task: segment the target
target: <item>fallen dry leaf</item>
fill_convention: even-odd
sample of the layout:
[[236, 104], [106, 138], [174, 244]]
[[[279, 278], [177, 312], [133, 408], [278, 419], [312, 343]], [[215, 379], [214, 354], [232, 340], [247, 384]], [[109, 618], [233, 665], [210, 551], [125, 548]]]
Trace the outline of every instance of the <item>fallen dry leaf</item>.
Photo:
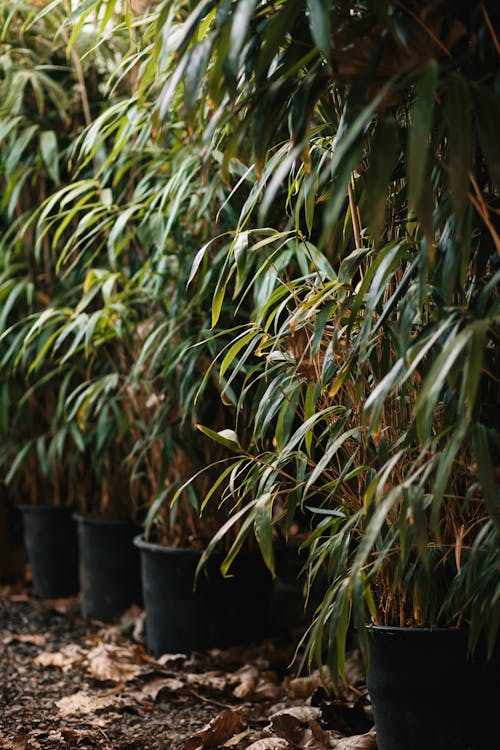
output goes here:
[[256, 741], [246, 748], [246, 750], [286, 750], [291, 747], [289, 743], [285, 739], [281, 738], [273, 737], [275, 738], [266, 738]]
[[299, 722], [306, 723], [311, 720], [317, 720], [321, 715], [321, 710], [320, 708], [307, 705], [297, 706], [284, 709], [274, 713], [270, 717], [271, 722], [278, 720], [283, 716], [290, 716]]
[[10, 634], [2, 637], [2, 644], [7, 645], [13, 642], [19, 642], [31, 644], [36, 645], [42, 645], [46, 643], [47, 637], [45, 634]]
[[233, 693], [235, 697], [244, 699], [250, 696], [255, 691], [259, 678], [259, 673], [256, 667], [251, 666], [247, 666], [237, 671], [236, 674], [241, 682], [234, 688]]
[[182, 654], [178, 653], [174, 654], [167, 653], [162, 655], [156, 660], [158, 664], [164, 666], [168, 666], [172, 667], [179, 666], [183, 665], [187, 659], [186, 654]]
[[85, 651], [75, 644], [69, 644], [63, 647], [60, 652], [42, 652], [34, 659], [34, 663], [44, 667], [54, 667], [59, 668], [66, 672], [74, 666], [83, 662], [85, 658]]
[[6, 750], [27, 750], [29, 742], [29, 735], [17, 735], [11, 740], [6, 740], [6, 744], [1, 746]]
[[140, 693], [153, 701], [157, 700], [161, 693], [165, 692], [172, 693], [179, 693], [185, 689], [185, 683], [175, 678], [158, 678], [149, 682], [142, 686]]
[[239, 744], [243, 739], [249, 735], [250, 731], [249, 729], [245, 729], [245, 730], [235, 735], [224, 743], [223, 747], [232, 747]]
[[337, 740], [333, 746], [337, 750], [376, 750], [377, 746], [376, 739], [376, 734], [374, 728], [365, 734], [347, 737]]
[[330, 735], [322, 729], [317, 720], [321, 715], [321, 711], [318, 707], [304, 706], [298, 706], [286, 709], [271, 715], [270, 719], [272, 728], [275, 734], [285, 739], [291, 744], [304, 750], [327, 750], [330, 746]]
[[283, 688], [281, 685], [266, 679], [260, 679], [251, 698], [254, 700], [260, 700], [269, 699], [276, 700], [283, 695]]
[[148, 661], [144, 654], [142, 647], [136, 645], [127, 648], [114, 645], [102, 643], [90, 650], [87, 655], [88, 670], [94, 678], [101, 681], [126, 682], [132, 680], [140, 674], [143, 668], [143, 664]]
[[317, 671], [305, 677], [299, 677], [289, 680], [288, 693], [289, 697], [293, 699], [298, 698], [307, 699], [312, 695], [321, 684], [321, 679], [319, 673]]
[[108, 707], [115, 704], [117, 700], [117, 696], [108, 694], [104, 695], [89, 694], [84, 691], [80, 691], [72, 695], [63, 698], [56, 702], [56, 704], [62, 716], [69, 716], [81, 714], [90, 714]]
[[316, 670], [310, 674], [304, 677], [299, 677], [291, 679], [288, 684], [288, 693], [290, 698], [294, 699], [298, 698], [307, 699], [321, 686], [329, 693], [333, 690], [333, 686], [328, 668], [323, 666], [322, 671]]
[[208, 671], [210, 672], [198, 673], [189, 673], [185, 675], [186, 682], [191, 685], [196, 686], [200, 686], [204, 688], [209, 688], [219, 692], [222, 692], [226, 690], [229, 684], [227, 675], [217, 671]]
[[204, 728], [188, 739], [184, 746], [184, 750], [199, 750], [207, 748], [216, 748], [223, 744], [239, 731], [241, 724], [241, 715], [235, 711], [224, 711], [211, 720]]

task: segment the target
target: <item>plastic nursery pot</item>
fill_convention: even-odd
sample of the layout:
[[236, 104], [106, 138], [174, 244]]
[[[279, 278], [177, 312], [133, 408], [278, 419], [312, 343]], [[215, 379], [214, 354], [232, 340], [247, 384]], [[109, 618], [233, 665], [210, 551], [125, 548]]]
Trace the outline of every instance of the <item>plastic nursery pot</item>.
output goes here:
[[141, 603], [140, 557], [133, 544], [133, 539], [139, 529], [134, 523], [105, 519], [98, 519], [76, 515], [80, 558], [80, 567], [81, 609], [84, 616], [106, 622], [114, 622], [132, 603]]
[[27, 560], [25, 549], [23, 542], [23, 527], [22, 514], [20, 510], [3, 496], [0, 487], [0, 583], [10, 583], [24, 579], [25, 569]]
[[367, 683], [374, 710], [378, 750], [485, 750], [496, 746], [498, 738], [497, 715], [500, 696], [498, 676], [500, 663], [498, 647], [492, 661], [486, 661], [483, 655], [467, 659], [467, 631], [450, 628], [427, 629], [367, 626], [369, 642], [369, 663]]
[[208, 561], [206, 568], [200, 573], [194, 590], [195, 570], [202, 554], [201, 550], [172, 548], [146, 542], [140, 535], [133, 540], [141, 552], [143, 591], [146, 618], [147, 648], [156, 656], [166, 653], [187, 653], [212, 647], [224, 647], [238, 643], [250, 643], [259, 640], [267, 634], [272, 587], [272, 578], [258, 553], [240, 553], [233, 565], [230, 578], [222, 578], [219, 568], [224, 556], [214, 553]]
[[75, 595], [79, 591], [78, 574], [78, 557], [76, 527], [72, 517], [72, 509], [65, 506], [41, 506], [20, 505], [23, 516], [24, 532], [24, 541], [32, 573], [34, 593], [40, 598], [48, 599]]

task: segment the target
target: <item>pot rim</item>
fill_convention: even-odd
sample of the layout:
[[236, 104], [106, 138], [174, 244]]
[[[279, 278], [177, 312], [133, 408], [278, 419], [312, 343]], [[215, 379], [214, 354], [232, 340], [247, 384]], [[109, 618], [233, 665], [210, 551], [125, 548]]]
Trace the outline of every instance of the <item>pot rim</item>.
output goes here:
[[378, 625], [374, 623], [366, 623], [365, 628], [368, 632], [375, 633], [379, 633], [382, 635], [397, 635], [411, 633], [418, 634], [423, 636], [433, 634], [446, 634], [454, 633], [462, 636], [467, 634], [467, 628], [454, 626], [444, 627], [431, 627], [409, 626], [404, 627], [398, 626], [390, 626]]
[[23, 503], [14, 506], [23, 512], [40, 512], [61, 511], [73, 512], [75, 506], [63, 505], [38, 504]]
[[[165, 554], [190, 555], [194, 557], [201, 557], [201, 556], [207, 548], [199, 549], [180, 547], [175, 547], [146, 541], [143, 534], [137, 534], [133, 540], [133, 544], [140, 549], [148, 552], [159, 554]], [[221, 553], [214, 552], [212, 554], [216, 555]]]
[[131, 520], [126, 520], [107, 518], [101, 518], [87, 515], [76, 512], [74, 512], [72, 518], [79, 523], [91, 525], [112, 526], [119, 526], [139, 528], [138, 524]]
[[[141, 550], [152, 554], [163, 555], [165, 554], [190, 557], [199, 558], [206, 552], [207, 547], [201, 548], [176, 547], [145, 541], [143, 532], [133, 538], [133, 544]], [[238, 554], [233, 562], [236, 567], [238, 559], [246, 560], [253, 562], [256, 556], [265, 569], [265, 565], [258, 550], [241, 550]], [[227, 552], [219, 550], [212, 550], [204, 564], [209, 564], [211, 559], [220, 565], [226, 557]]]

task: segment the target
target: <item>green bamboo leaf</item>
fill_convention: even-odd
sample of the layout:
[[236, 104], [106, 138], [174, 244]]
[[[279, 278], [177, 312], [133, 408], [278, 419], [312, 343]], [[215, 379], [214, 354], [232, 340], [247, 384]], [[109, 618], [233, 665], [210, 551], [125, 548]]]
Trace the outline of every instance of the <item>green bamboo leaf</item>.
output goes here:
[[263, 42], [256, 61], [255, 68], [255, 73], [258, 79], [267, 75], [268, 69], [278, 51], [285, 41], [289, 32], [302, 9], [302, 4], [301, 0], [288, 0], [273, 17], [263, 37]]
[[480, 145], [492, 180], [498, 189], [500, 189], [500, 145], [498, 134], [500, 131], [500, 104], [498, 100], [498, 95], [493, 93], [484, 86], [475, 86], [473, 89], [473, 97], [474, 109], [478, 132]]
[[[223, 303], [225, 296], [227, 285], [234, 273], [235, 268], [233, 265], [226, 274], [223, 270], [219, 276], [212, 303], [212, 319], [211, 323], [213, 329], [217, 323], [221, 313]], [[227, 262], [224, 267], [227, 268]]]
[[91, 10], [95, 8], [102, 3], [102, 0], [83, 0], [83, 2], [79, 2], [77, 6], [70, 15], [68, 19], [68, 23], [71, 23], [75, 21], [85, 14], [88, 15]]
[[421, 385], [420, 392], [415, 405], [419, 435], [423, 441], [431, 437], [434, 412], [445, 382], [470, 339], [473, 331], [467, 328], [459, 332], [452, 331], [446, 343]]
[[484, 362], [486, 337], [488, 325], [481, 320], [481, 324], [472, 326], [472, 333], [466, 356], [464, 376], [463, 380], [464, 386], [464, 394], [466, 405], [466, 413], [468, 421], [471, 422], [473, 418], [473, 412], [475, 405]]
[[73, 421], [69, 425], [69, 430], [74, 442], [78, 448], [82, 453], [85, 451], [85, 444], [82, 433], [78, 427]]
[[341, 433], [330, 445], [329, 445], [309, 476], [304, 490], [304, 494], [307, 494], [323, 472], [327, 469], [333, 457], [337, 454], [339, 450], [349, 438], [359, 435], [360, 429], [356, 427]]
[[367, 205], [368, 212], [367, 219], [370, 233], [375, 239], [379, 237], [384, 221], [387, 204], [387, 198], [388, 188], [400, 150], [398, 130], [395, 120], [391, 117], [386, 117], [379, 120], [370, 144], [369, 168], [366, 177]]
[[17, 167], [28, 145], [31, 141], [35, 134], [39, 130], [39, 126], [35, 124], [23, 130], [10, 146], [5, 164], [5, 170], [8, 175], [12, 175], [14, 171]]
[[247, 264], [249, 241], [249, 231], [244, 231], [238, 233], [232, 245], [232, 250], [236, 264], [237, 272], [237, 279], [235, 293], [236, 295], [240, 291], [244, 283]]
[[236, 468], [243, 463], [239, 461], [235, 463], [232, 463], [224, 469], [211, 486], [209, 490], [203, 499], [200, 508], [200, 514], [202, 513], [209, 502], [211, 498], [226, 479]]
[[259, 100], [253, 118], [253, 137], [257, 175], [261, 174], [264, 167], [269, 146], [276, 136], [277, 127], [283, 116], [293, 86], [291, 81], [285, 78], [269, 85], [264, 94]]
[[184, 95], [186, 114], [189, 116], [193, 110], [202, 90], [201, 84], [207, 68], [213, 41], [212, 37], [207, 36], [192, 48], [189, 54], [188, 62], [186, 67], [183, 81], [184, 85]]
[[237, 435], [233, 430], [227, 429], [217, 432], [200, 424], [195, 424], [196, 428], [208, 437], [218, 443], [235, 452], [240, 453], [242, 450]]
[[254, 525], [255, 535], [261, 551], [262, 556], [266, 565], [272, 574], [275, 575], [272, 523], [272, 516], [274, 497], [271, 492], [267, 492], [256, 499], [254, 514]]
[[[224, 540], [226, 536], [234, 527], [238, 528], [238, 524], [244, 516], [249, 514], [254, 506], [256, 501], [254, 500], [233, 513], [230, 517], [216, 532], [208, 544], [201, 557], [196, 570], [196, 579], [212, 553], [219, 543]], [[235, 541], [231, 549], [225, 559], [221, 568], [223, 575], [227, 575], [229, 567], [240, 549], [253, 524], [253, 517], [251, 516], [242, 522], [242, 526], [237, 533]]]
[[159, 121], [163, 122], [168, 119], [172, 102], [179, 85], [183, 79], [189, 62], [189, 58], [187, 55], [182, 57], [176, 66], [174, 71], [167, 80], [159, 96], [157, 105]]
[[364, 148], [365, 132], [372, 121], [377, 108], [392, 86], [392, 80], [385, 84], [374, 98], [358, 112], [358, 107], [348, 101], [344, 109], [335, 142], [333, 158], [325, 175], [329, 180], [333, 179], [332, 194], [324, 210], [322, 243], [326, 241], [333, 226], [338, 219], [345, 200], [348, 181], [351, 179], [353, 170], [359, 162]]
[[472, 140], [472, 110], [468, 84], [461, 75], [453, 74], [449, 78], [446, 106], [446, 113], [448, 129], [448, 150], [449, 180], [451, 197], [458, 219], [462, 220], [467, 203], [467, 196], [469, 181], [469, 171], [471, 167], [473, 145]]
[[[311, 381], [307, 386], [304, 403], [304, 415], [307, 420], [310, 417], [314, 414], [316, 401], [318, 394], [317, 384]], [[311, 456], [312, 443], [313, 439], [313, 430], [309, 431], [305, 436], [304, 442], [307, 454]]]
[[[211, 12], [216, 4], [216, 0], [200, 0], [191, 13], [182, 25], [182, 34], [175, 41], [175, 50], [178, 54], [179, 58], [182, 58], [185, 51], [188, 47], [193, 37], [202, 26], [202, 20], [211, 16]], [[163, 28], [160, 25], [159, 32]], [[163, 9], [166, 11], [168, 6]]]
[[50, 176], [55, 183], [59, 183], [59, 148], [57, 138], [54, 131], [50, 130], [51, 131], [43, 131], [40, 135], [40, 145], [42, 157]]
[[253, 330], [246, 333], [243, 331], [229, 349], [221, 363], [219, 370], [219, 376], [221, 380], [223, 378], [229, 366], [233, 364], [235, 358], [241, 350], [243, 348], [254, 339], [260, 340], [261, 336]]
[[421, 203], [421, 198], [428, 169], [429, 155], [429, 146], [433, 121], [433, 114], [439, 67], [435, 60], [431, 60], [423, 69], [416, 83], [414, 103], [411, 112], [411, 125], [408, 138], [408, 149], [407, 160], [409, 200], [410, 209], [419, 210]]
[[246, 517], [238, 530], [236, 537], [223, 562], [220, 569], [223, 576], [228, 578], [230, 575], [230, 569], [233, 563], [243, 546], [252, 529], [254, 517], [254, 513], [250, 511], [247, 505], [242, 510], [246, 511]]
[[478, 476], [483, 492], [487, 508], [498, 534], [500, 534], [500, 501], [495, 474], [488, 442], [488, 434], [486, 429], [483, 424], [476, 423], [473, 428], [473, 445], [476, 456], [478, 468]]
[[440, 532], [439, 524], [441, 515], [441, 510], [443, 497], [449, 483], [454, 460], [458, 452], [461, 448], [467, 432], [467, 426], [463, 421], [453, 433], [446, 447], [439, 456], [438, 465], [433, 490], [433, 499], [431, 507], [431, 526], [437, 538], [439, 538]]
[[256, 6], [257, 0], [239, 0], [232, 14], [230, 35], [229, 40], [229, 52], [227, 56], [227, 64], [233, 75], [236, 78], [238, 71], [239, 56], [246, 38], [249, 26]]
[[330, 0], [307, 0], [307, 7], [309, 11], [308, 20], [312, 38], [322, 53], [328, 63], [330, 59], [331, 27], [331, 4]]
[[193, 280], [196, 275], [203, 260], [209, 247], [213, 240], [210, 240], [199, 249], [194, 258], [191, 269], [187, 284], [189, 286]]
[[398, 486], [391, 489], [384, 498], [377, 506], [365, 529], [356, 552], [352, 568], [354, 573], [361, 572], [369, 557], [373, 550], [374, 545], [378, 536], [392, 509], [401, 498], [403, 491], [403, 486]]
[[217, 107], [222, 104], [226, 93], [226, 88], [224, 84], [227, 83], [234, 94], [236, 93], [231, 76], [226, 79], [224, 72], [229, 52], [230, 38], [230, 33], [231, 29], [229, 24], [223, 23], [221, 29], [215, 51], [215, 58], [211, 64], [207, 82], [208, 95], [211, 103]]
[[8, 485], [12, 480], [18, 471], [21, 467], [33, 445], [33, 441], [29, 441], [20, 448], [19, 448], [14, 459], [10, 465], [7, 473], [5, 477], [5, 484]]

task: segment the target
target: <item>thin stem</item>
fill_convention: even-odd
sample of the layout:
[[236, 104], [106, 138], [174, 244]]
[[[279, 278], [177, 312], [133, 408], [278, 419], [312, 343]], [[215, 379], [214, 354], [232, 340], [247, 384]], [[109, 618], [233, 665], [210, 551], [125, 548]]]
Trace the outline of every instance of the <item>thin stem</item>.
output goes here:
[[489, 230], [495, 245], [498, 254], [500, 257], [500, 237], [489, 216], [489, 211], [483, 196], [473, 173], [469, 171], [469, 178], [474, 188], [475, 195], [468, 193], [469, 200], [471, 201]]
[[498, 55], [500, 58], [500, 43], [497, 35], [495, 31], [490, 17], [483, 3], [481, 7], [487, 25], [495, 46]]
[[444, 53], [447, 57], [451, 58], [451, 53], [445, 45], [436, 35], [428, 25], [413, 11], [404, 3], [398, 1], [397, 5], [405, 12], [409, 15], [415, 20], [417, 24], [421, 26], [432, 40]]
[[360, 227], [360, 218], [357, 205], [355, 199], [354, 192], [352, 184], [352, 176], [348, 184], [348, 189], [349, 203], [354, 236], [356, 249], [358, 250], [362, 248], [361, 236]]

